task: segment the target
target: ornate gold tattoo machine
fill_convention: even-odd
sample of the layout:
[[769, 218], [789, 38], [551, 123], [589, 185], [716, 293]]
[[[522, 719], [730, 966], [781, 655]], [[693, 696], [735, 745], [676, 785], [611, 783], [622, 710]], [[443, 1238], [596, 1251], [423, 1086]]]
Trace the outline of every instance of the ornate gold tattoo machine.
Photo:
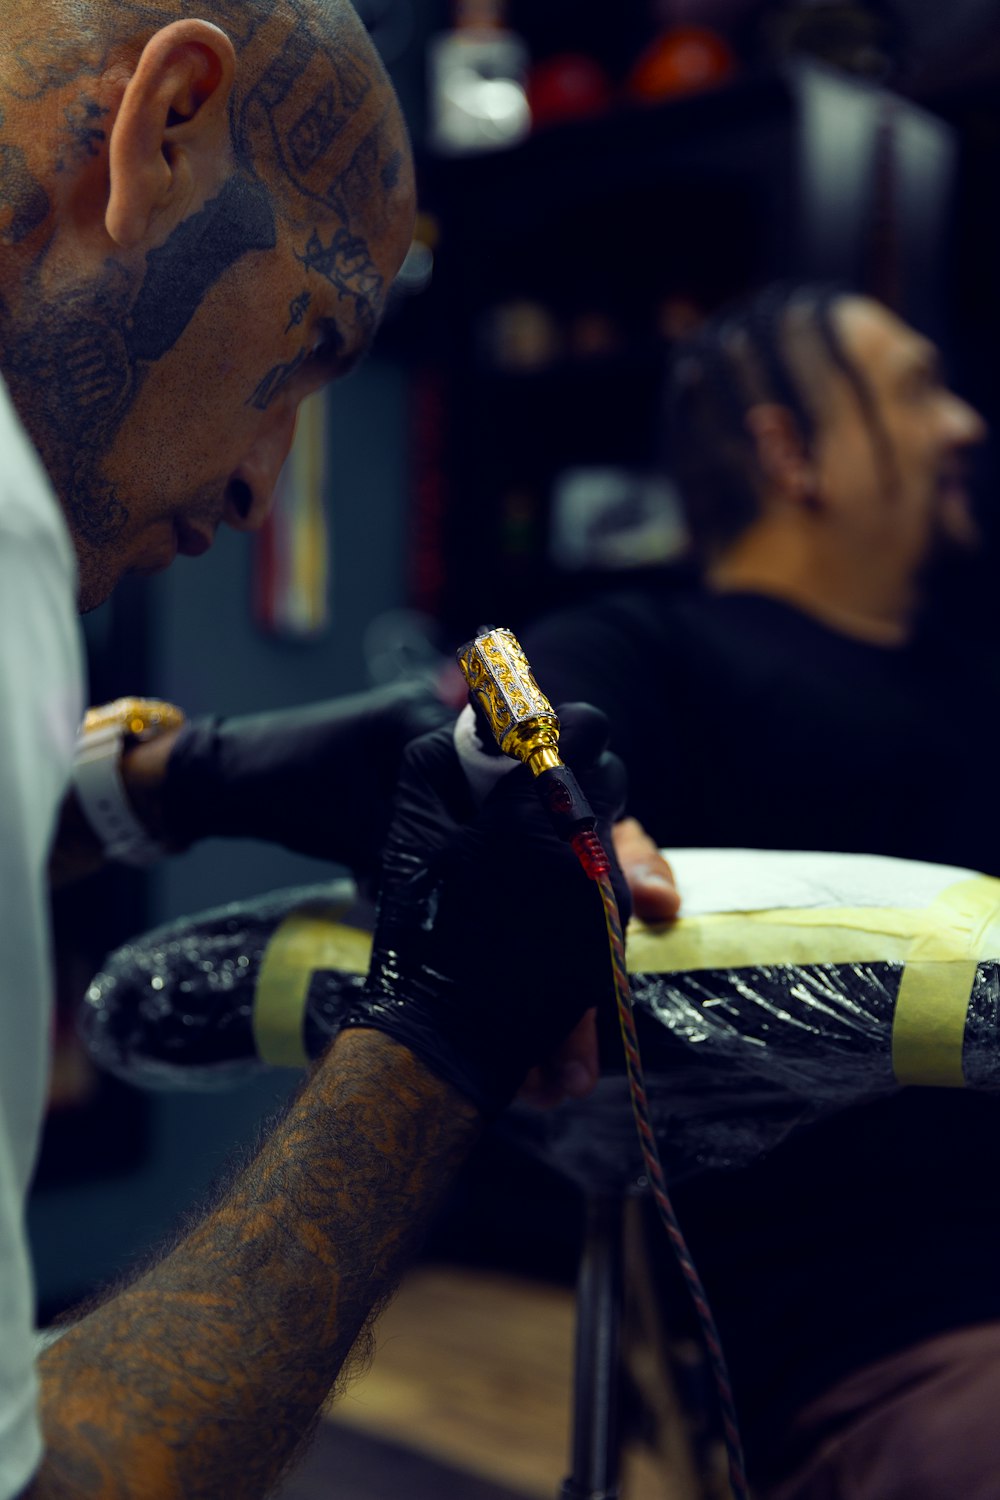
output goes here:
[[560, 721], [546, 695], [539, 689], [521, 645], [510, 630], [492, 627], [459, 649], [457, 659], [470, 690], [470, 698], [480, 724], [488, 729], [500, 751], [528, 765], [536, 780], [537, 789], [560, 837], [571, 843], [591, 879], [609, 868], [607, 856], [595, 832], [596, 818], [576, 779], [559, 755]]

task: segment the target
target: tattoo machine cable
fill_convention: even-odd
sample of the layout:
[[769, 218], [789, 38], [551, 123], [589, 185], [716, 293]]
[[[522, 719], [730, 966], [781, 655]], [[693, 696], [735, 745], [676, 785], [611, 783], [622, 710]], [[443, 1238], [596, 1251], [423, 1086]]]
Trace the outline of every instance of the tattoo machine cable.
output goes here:
[[672, 1205], [651, 1119], [634, 1017], [620, 914], [612, 883], [610, 859], [596, 831], [596, 818], [571, 771], [563, 764], [558, 751], [560, 723], [556, 713], [535, 680], [522, 648], [510, 630], [495, 628], [480, 634], [456, 653], [479, 721], [486, 723], [501, 753], [528, 765], [557, 834], [571, 845], [587, 875], [596, 882], [602, 901], [611, 955], [613, 979], [631, 1098], [641, 1151], [654, 1201], [688, 1287], [701, 1326], [716, 1387], [727, 1453], [733, 1500], [748, 1500], [749, 1493], [730, 1377], [721, 1342], [708, 1299]]

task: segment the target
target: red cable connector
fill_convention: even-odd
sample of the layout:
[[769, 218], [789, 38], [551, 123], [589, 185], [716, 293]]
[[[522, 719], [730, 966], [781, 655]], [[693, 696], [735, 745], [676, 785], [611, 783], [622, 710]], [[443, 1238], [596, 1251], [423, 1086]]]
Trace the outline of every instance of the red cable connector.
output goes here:
[[595, 881], [610, 873], [610, 860], [596, 832], [592, 830], [582, 830], [572, 837], [570, 843], [580, 863], [588, 877]]

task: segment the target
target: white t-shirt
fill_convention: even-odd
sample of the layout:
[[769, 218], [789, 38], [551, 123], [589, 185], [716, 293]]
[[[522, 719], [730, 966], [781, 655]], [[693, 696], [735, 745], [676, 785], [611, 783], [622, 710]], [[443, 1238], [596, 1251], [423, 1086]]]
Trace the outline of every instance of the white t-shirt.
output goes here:
[[71, 770], [76, 731], [83, 711], [82, 645], [76, 609], [76, 564], [66, 525], [47, 477], [0, 380], [0, 1500], [8, 1500], [25, 1489], [40, 1461], [42, 1449], [37, 1412], [37, 1382], [34, 1366], [34, 1291], [24, 1227], [24, 1200], [36, 1157], [47, 1086], [52, 995], [52, 973], [46, 867], [54, 822]]

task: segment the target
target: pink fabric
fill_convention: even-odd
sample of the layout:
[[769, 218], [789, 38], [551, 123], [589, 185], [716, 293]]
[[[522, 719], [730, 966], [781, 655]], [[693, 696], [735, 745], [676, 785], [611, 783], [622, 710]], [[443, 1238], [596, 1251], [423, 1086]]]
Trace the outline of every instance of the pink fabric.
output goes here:
[[991, 1323], [932, 1339], [852, 1375], [804, 1409], [790, 1434], [791, 1450], [808, 1455], [783, 1482], [758, 1492], [761, 1500], [1000, 1500], [1000, 1323]]

